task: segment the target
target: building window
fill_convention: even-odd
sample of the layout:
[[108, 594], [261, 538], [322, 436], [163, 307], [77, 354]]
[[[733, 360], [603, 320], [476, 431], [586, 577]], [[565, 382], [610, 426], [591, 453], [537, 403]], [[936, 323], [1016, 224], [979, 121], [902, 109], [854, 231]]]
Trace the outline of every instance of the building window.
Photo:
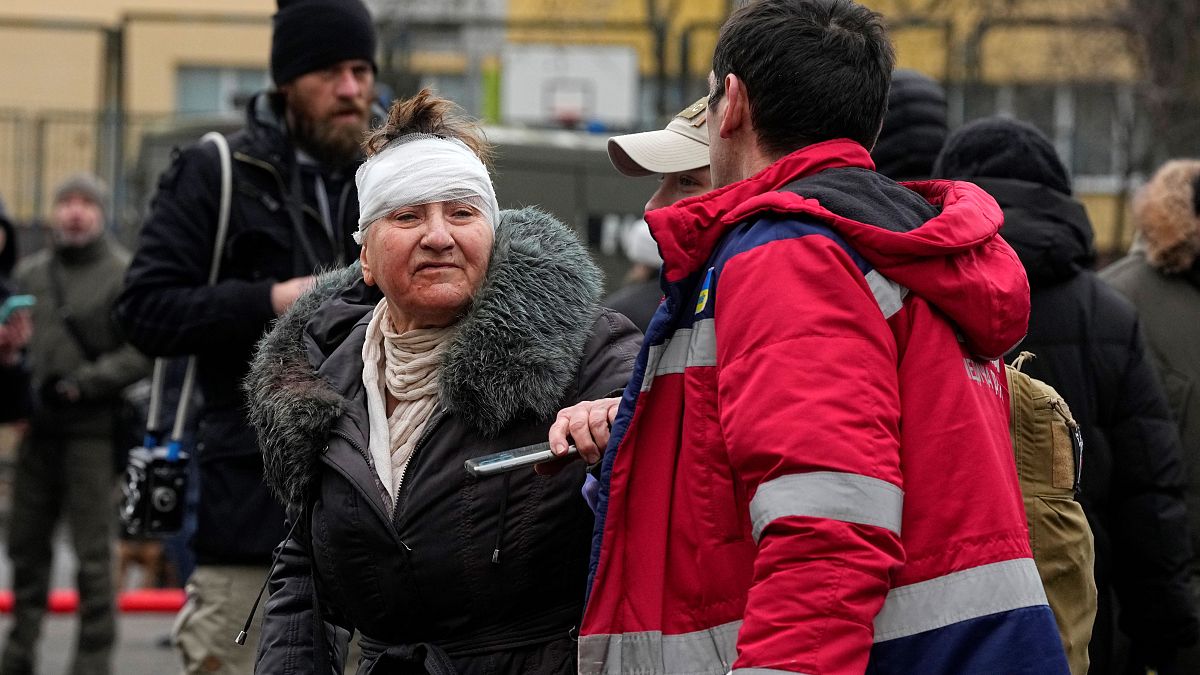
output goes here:
[[267, 87], [269, 83], [269, 76], [264, 69], [193, 66], [181, 66], [177, 73], [177, 112], [183, 115], [237, 114], [254, 93]]
[[950, 115], [953, 124], [994, 115], [1013, 117], [1032, 124], [1050, 138], [1063, 161], [1076, 179], [1083, 178], [1091, 184], [1108, 185], [1124, 171], [1128, 156], [1140, 152], [1136, 137], [1131, 144], [1130, 133], [1135, 133], [1133, 111], [1133, 93], [1130, 85], [1110, 83], [1080, 83], [1051, 85], [999, 85], [967, 84], [948, 91], [951, 104]]

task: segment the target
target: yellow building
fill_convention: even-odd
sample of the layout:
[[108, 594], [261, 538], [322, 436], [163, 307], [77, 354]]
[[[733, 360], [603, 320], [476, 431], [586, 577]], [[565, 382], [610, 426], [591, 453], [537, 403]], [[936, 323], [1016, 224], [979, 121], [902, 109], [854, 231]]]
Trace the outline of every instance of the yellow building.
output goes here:
[[[53, 183], [70, 171], [90, 167], [109, 177], [125, 173], [144, 130], [188, 114], [235, 114], [244, 95], [266, 84], [273, 0], [6, 0], [0, 4], [0, 196], [20, 219], [40, 216]], [[919, 70], [947, 84], [952, 125], [989, 114], [1010, 114], [1034, 123], [1051, 136], [1075, 176], [1078, 189], [1093, 218], [1101, 248], [1113, 248], [1129, 235], [1123, 216], [1130, 155], [1135, 152], [1134, 83], [1139, 75], [1120, 32], [1112, 27], [1108, 0], [1066, 0], [1050, 4], [1023, 0], [865, 0], [890, 20], [901, 66]], [[478, 0], [479, 10], [471, 16], [428, 0], [369, 0], [382, 26], [381, 78], [385, 81], [399, 69], [412, 73], [408, 80], [392, 80], [400, 89], [430, 83], [474, 112], [502, 123], [500, 66], [506, 45], [622, 45], [636, 52], [640, 127], [650, 128], [703, 93], [718, 26], [729, 12], [730, 0]], [[124, 129], [106, 123], [117, 109], [123, 114]]]
[[[181, 112], [215, 113], [232, 112], [240, 93], [266, 85], [273, 0], [6, 0], [0, 4], [0, 195], [18, 219], [41, 216], [53, 184], [72, 171], [90, 169], [111, 176], [111, 164], [134, 153], [140, 132], [159, 118]], [[117, 136], [102, 114], [121, 109], [130, 123]], [[121, 152], [113, 152], [114, 141], [118, 136], [124, 140]], [[109, 64], [123, 64], [119, 72]]]
[[[1029, 121], [1048, 133], [1076, 179], [1076, 189], [1092, 217], [1100, 249], [1123, 248], [1129, 239], [1123, 196], [1129, 188], [1126, 168], [1137, 141], [1133, 119], [1136, 66], [1127, 49], [1127, 39], [1113, 24], [1113, 4], [1104, 0], [1066, 0], [1054, 3], [1002, 0], [863, 0], [889, 20], [900, 67], [916, 69], [946, 84], [951, 125], [988, 115], [1007, 114]], [[718, 26], [728, 12], [728, 3], [717, 0], [689, 3], [660, 0], [509, 0], [509, 13], [517, 22], [542, 17], [622, 23], [641, 22], [648, 27], [612, 31], [511, 29], [508, 40], [572, 44], [587, 42], [630, 44], [639, 50], [642, 75], [656, 86], [660, 71], [666, 74], [673, 103], [685, 105], [704, 90], [702, 79], [709, 69]], [[661, 16], [667, 38], [660, 70], [652, 25]], [[644, 91], [653, 97], [653, 85]]]

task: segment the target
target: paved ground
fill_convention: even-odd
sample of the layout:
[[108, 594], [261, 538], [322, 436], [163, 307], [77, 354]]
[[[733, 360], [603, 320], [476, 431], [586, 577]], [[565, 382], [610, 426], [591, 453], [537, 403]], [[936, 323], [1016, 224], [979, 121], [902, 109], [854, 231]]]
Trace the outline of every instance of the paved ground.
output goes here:
[[[174, 675], [180, 671], [179, 661], [173, 649], [160, 646], [158, 641], [169, 633], [173, 619], [172, 615], [147, 614], [141, 615], [121, 615], [119, 622], [119, 640], [114, 661], [113, 675]], [[39, 675], [59, 675], [67, 672], [71, 652], [75, 639], [76, 621], [72, 615], [50, 615], [44, 627], [38, 671]], [[6, 638], [11, 622], [9, 615], [0, 616], [0, 634]]]
[[[169, 634], [174, 618], [174, 614], [126, 614], [119, 616], [118, 639], [113, 671], [113, 675], [177, 675], [180, 671], [180, 663], [173, 649], [160, 644]], [[73, 615], [56, 615], [50, 614], [44, 626], [40, 652], [38, 675], [61, 675], [66, 672], [74, 643], [77, 623]], [[11, 571], [5, 547], [9, 501], [11, 490], [11, 467], [15, 454], [16, 432], [12, 425], [0, 425], [0, 590], [11, 589]], [[52, 588], [74, 589], [74, 557], [61, 534], [56, 539], [56, 553], [52, 571]], [[0, 646], [6, 641], [12, 617], [0, 613]], [[135, 587], [138, 581], [136, 573], [129, 581]]]
[[[174, 614], [124, 614], [119, 617], [118, 641], [113, 670], [114, 675], [174, 675], [180, 671], [179, 661], [173, 649], [160, 644], [169, 634], [174, 618]], [[59, 675], [66, 672], [74, 643], [77, 622], [73, 615], [50, 614], [44, 627], [38, 671], [38, 675]], [[55, 588], [73, 588], [74, 558], [65, 542], [59, 537], [56, 543], [56, 553], [51, 585]], [[11, 573], [6, 552], [3, 548], [4, 532], [0, 529], [0, 589], [11, 589]], [[6, 640], [11, 623], [10, 615], [0, 615], [0, 644]]]

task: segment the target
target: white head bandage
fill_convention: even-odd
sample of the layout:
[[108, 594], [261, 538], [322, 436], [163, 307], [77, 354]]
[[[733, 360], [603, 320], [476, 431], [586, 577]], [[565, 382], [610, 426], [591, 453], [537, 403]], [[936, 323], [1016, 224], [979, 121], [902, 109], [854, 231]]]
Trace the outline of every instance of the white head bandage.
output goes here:
[[487, 169], [474, 152], [459, 140], [424, 134], [411, 134], [395, 140], [360, 166], [355, 175], [360, 203], [359, 228], [354, 234], [355, 241], [361, 244], [367, 226], [397, 208], [448, 201], [467, 201], [480, 209], [484, 218], [494, 230], [499, 221], [499, 208]]

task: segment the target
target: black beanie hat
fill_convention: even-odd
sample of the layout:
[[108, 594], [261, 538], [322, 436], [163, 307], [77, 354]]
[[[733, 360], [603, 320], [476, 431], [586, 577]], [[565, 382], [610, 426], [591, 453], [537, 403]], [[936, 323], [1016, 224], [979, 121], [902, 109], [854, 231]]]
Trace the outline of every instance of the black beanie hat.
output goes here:
[[896, 181], [929, 179], [933, 164], [948, 134], [946, 96], [942, 86], [932, 79], [914, 70], [901, 69], [894, 72], [888, 99], [888, 108], [878, 140], [871, 153], [878, 172]]
[[365, 59], [375, 68], [376, 34], [370, 13], [360, 0], [277, 0], [278, 10], [273, 19], [273, 30], [270, 62], [272, 79], [276, 85], [285, 84], [304, 74], [350, 59]]
[[980, 178], [1014, 179], [1043, 185], [1067, 195], [1072, 195], [1070, 178], [1051, 141], [1037, 128], [1024, 122], [1007, 118], [991, 117], [974, 121], [959, 128], [949, 136], [934, 166], [934, 176], [943, 178], [969, 180]]

